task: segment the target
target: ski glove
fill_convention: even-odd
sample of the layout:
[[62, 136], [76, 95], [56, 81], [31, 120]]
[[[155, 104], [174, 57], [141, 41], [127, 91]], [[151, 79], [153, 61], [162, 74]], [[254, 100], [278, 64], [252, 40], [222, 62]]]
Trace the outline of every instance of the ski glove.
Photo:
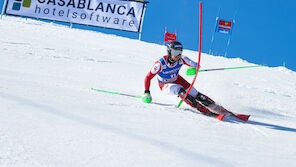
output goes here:
[[152, 99], [151, 95], [149, 90], [145, 90], [144, 95], [142, 98], [142, 101], [146, 103], [151, 103]]
[[[196, 72], [196, 68], [188, 68], [186, 72], [187, 73], [185, 74], [190, 76], [191, 75], [195, 75], [197, 71]], [[200, 67], [199, 68], [200, 70]]]

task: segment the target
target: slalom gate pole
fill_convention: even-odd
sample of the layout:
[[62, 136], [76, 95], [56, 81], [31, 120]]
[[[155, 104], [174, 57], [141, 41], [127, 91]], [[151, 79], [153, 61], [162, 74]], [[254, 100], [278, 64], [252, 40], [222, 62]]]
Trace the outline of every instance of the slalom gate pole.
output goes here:
[[142, 99], [141, 98], [143, 97], [139, 96], [133, 95], [122, 93], [115, 92], [103, 90], [92, 88], [89, 89], [92, 90], [105, 93], [113, 94], [125, 96], [136, 98]]
[[182, 103], [185, 99], [189, 93], [193, 86], [196, 80], [198, 72], [198, 70], [200, 66], [201, 51], [202, 37], [202, 2], [200, 2], [199, 5], [199, 21], [200, 19], [199, 26], [199, 51], [198, 64], [196, 68], [196, 72], [197, 71], [195, 75], [192, 83], [188, 89], [186, 93], [179, 103], [177, 107], [178, 108], [180, 107]]
[[220, 17], [221, 9], [220, 7], [219, 10], [219, 11], [216, 18], [214, 30], [212, 36], [211, 43], [210, 47], [209, 52], [208, 54], [213, 55], [213, 50], [212, 52], [213, 48], [213, 45], [216, 32], [218, 21]]

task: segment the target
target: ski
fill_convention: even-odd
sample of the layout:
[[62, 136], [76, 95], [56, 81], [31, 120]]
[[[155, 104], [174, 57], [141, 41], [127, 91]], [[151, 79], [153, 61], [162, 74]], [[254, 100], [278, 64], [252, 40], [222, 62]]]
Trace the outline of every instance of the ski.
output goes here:
[[232, 112], [226, 110], [222, 112], [225, 112], [223, 113], [224, 115], [234, 117], [240, 120], [247, 122], [250, 116], [250, 115], [241, 114]]
[[208, 115], [207, 114], [205, 115], [213, 117], [221, 121], [223, 121], [226, 116], [228, 116], [236, 118], [245, 122], [247, 122], [250, 116], [250, 115], [241, 114], [230, 112], [229, 112], [225, 114], [220, 114], [212, 113]]
[[223, 121], [223, 120], [225, 117], [226, 116], [222, 114], [218, 114], [215, 118], [221, 121]]
[[227, 115], [221, 114], [217, 114], [212, 112], [206, 113], [200, 112], [203, 114], [207, 116], [215, 118], [221, 121], [223, 121], [226, 116]]
[[240, 114], [236, 113], [232, 113], [231, 116], [232, 116], [246, 122], [247, 120], [248, 122], [248, 120], [250, 116], [251, 115]]
[[216, 105], [210, 109], [216, 113], [221, 114], [227, 116], [233, 117], [246, 122], [249, 119], [250, 115], [242, 114], [229, 111], [223, 107], [219, 105]]

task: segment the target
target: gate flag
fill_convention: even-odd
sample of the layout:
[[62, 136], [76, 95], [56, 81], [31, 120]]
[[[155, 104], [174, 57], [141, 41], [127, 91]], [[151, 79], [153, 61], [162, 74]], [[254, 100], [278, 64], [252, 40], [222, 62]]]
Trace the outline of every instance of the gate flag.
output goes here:
[[176, 34], [171, 33], [167, 32], [165, 35], [165, 42], [169, 42], [176, 41]]
[[232, 27], [233, 23], [232, 21], [227, 21], [219, 19], [217, 21], [216, 32], [227, 34], [231, 34]]
[[178, 40], [177, 39], [177, 33], [175, 29], [175, 33], [171, 33], [167, 32], [167, 27], [165, 28], [165, 32], [164, 43], [163, 43], [165, 46], [165, 42], [170, 42]]
[[215, 28], [212, 35], [211, 44], [209, 51], [209, 55], [210, 54], [214, 55], [213, 50], [213, 45], [216, 33], [225, 34], [227, 36], [228, 36], [227, 44], [225, 50], [224, 55], [226, 58], [228, 49], [229, 46], [232, 33], [235, 22], [236, 12], [233, 18], [234, 19], [228, 20], [220, 19], [220, 8], [219, 11], [217, 18], [216, 16], [216, 23], [214, 28]]

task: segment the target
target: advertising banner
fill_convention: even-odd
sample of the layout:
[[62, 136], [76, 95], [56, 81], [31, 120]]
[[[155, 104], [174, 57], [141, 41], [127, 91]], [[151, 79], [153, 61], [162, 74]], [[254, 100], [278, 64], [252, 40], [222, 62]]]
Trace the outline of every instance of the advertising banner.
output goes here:
[[73, 23], [87, 25], [116, 29], [135, 32], [139, 32], [141, 25], [141, 20], [143, 16], [143, 12], [145, 5], [143, 2], [128, 1], [112, 0], [8, 0], [6, 7], [6, 14], [30, 17], [34, 18], [50, 20]]

